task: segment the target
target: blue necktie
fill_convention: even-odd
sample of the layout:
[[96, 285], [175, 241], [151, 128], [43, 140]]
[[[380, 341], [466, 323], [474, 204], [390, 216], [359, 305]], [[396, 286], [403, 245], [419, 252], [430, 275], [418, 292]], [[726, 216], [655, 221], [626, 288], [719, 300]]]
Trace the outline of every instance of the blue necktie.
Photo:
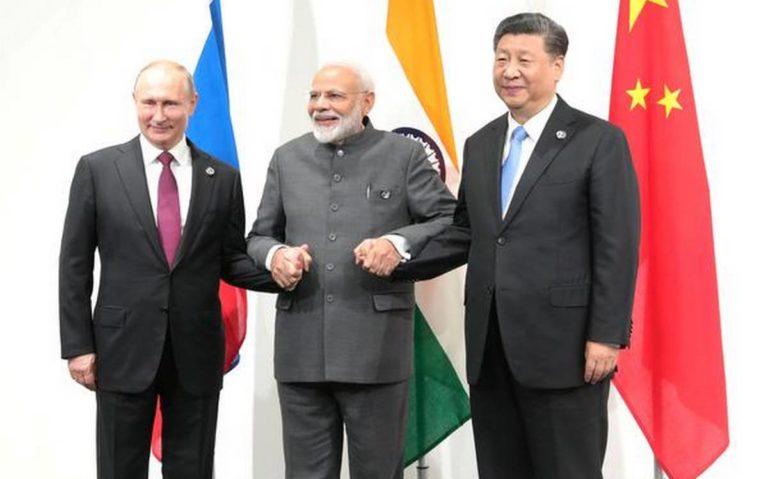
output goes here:
[[501, 212], [503, 217], [506, 213], [506, 209], [512, 190], [513, 183], [519, 166], [522, 147], [522, 143], [527, 136], [526, 132], [522, 126], [518, 126], [513, 131], [510, 140], [509, 152], [501, 170]]

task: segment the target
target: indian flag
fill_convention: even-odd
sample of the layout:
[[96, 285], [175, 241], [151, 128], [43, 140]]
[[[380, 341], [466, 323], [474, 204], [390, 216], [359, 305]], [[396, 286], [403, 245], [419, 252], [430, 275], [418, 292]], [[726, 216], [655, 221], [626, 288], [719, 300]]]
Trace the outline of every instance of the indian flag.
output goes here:
[[[439, 278], [419, 284], [417, 288], [417, 307], [415, 313], [415, 335], [414, 374], [411, 380], [405, 463], [410, 464], [423, 456], [470, 418], [468, 394], [458, 372], [463, 365], [463, 271], [454, 271]], [[389, 0], [386, 28], [387, 38], [401, 68], [395, 71], [406, 78], [410, 91], [403, 91], [397, 106], [400, 114], [389, 118], [389, 122], [399, 122], [392, 130], [421, 143], [429, 155], [430, 160], [451, 191], [456, 194], [459, 181], [459, 171], [446, 91], [434, 10], [432, 1]]]

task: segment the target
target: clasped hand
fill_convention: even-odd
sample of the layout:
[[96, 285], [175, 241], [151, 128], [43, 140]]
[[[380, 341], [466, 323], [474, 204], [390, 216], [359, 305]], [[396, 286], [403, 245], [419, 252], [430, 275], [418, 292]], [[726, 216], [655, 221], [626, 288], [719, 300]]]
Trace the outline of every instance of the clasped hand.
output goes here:
[[287, 290], [292, 290], [301, 279], [304, 272], [309, 272], [312, 263], [312, 259], [307, 243], [297, 247], [283, 247], [277, 250], [272, 259], [270, 268], [273, 279], [277, 282], [279, 286]]
[[370, 239], [365, 239], [354, 249], [355, 263], [364, 270], [374, 275], [381, 277], [388, 277], [402, 260], [402, 256], [398, 252], [394, 245], [385, 237]]
[[[281, 288], [289, 291], [294, 289], [305, 273], [309, 272], [313, 261], [308, 244], [295, 247], [283, 247], [277, 250], [272, 258], [270, 268], [273, 278]], [[370, 239], [364, 239], [353, 251], [356, 264], [364, 270], [379, 277], [388, 277], [401, 261], [402, 257], [392, 243], [384, 237]]]

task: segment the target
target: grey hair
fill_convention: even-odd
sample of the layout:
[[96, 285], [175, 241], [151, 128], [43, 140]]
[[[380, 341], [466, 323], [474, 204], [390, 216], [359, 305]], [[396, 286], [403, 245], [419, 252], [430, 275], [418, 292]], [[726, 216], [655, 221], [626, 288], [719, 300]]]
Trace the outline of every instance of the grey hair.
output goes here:
[[353, 62], [339, 61], [335, 61], [324, 64], [320, 69], [321, 70], [328, 68], [343, 68], [352, 71], [358, 79], [361, 87], [361, 90], [367, 92], [375, 92], [375, 85], [371, 76], [364, 67], [358, 64]]
[[540, 13], [529, 13], [519, 14], [505, 18], [498, 25], [493, 38], [493, 46], [495, 51], [501, 38], [508, 34], [515, 35], [528, 34], [542, 36], [544, 40], [545, 50], [551, 57], [565, 56], [567, 52], [569, 42], [568, 37], [563, 27], [548, 17]]
[[194, 82], [193, 77], [185, 66], [170, 60], [155, 60], [143, 67], [139, 72], [134, 83], [134, 93], [142, 75], [147, 71], [156, 68], [165, 68], [179, 72], [183, 74], [186, 81], [187, 91], [193, 96], [197, 94], [196, 88]]

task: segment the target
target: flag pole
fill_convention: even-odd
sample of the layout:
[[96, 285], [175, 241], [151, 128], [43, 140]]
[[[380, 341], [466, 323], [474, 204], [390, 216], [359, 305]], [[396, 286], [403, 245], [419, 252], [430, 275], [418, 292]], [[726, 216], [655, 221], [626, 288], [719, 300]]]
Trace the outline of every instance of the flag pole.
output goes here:
[[654, 458], [654, 479], [665, 479], [665, 476], [660, 464], [656, 458]]
[[426, 462], [425, 457], [426, 456], [422, 456], [418, 459], [417, 468], [417, 479], [427, 479], [427, 471], [429, 467]]

